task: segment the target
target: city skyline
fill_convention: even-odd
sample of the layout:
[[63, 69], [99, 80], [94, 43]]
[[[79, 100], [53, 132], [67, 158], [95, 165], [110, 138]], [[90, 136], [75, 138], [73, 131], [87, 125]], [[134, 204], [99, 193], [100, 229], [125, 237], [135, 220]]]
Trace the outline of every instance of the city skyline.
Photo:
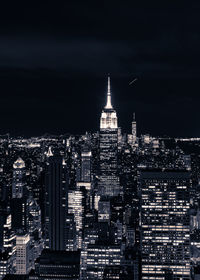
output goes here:
[[[129, 75], [129, 78], [120, 76], [119, 81], [115, 76], [114, 79], [111, 72], [111, 85], [113, 92], [113, 102], [118, 112], [119, 120], [119, 125], [122, 129], [124, 133], [131, 133], [131, 124], [133, 112], [136, 114], [138, 125], [138, 134], [149, 134], [153, 136], [168, 137], [180, 137], [184, 138], [191, 137], [199, 137], [198, 131], [192, 127], [197, 125], [194, 122], [189, 124], [189, 115], [186, 119], [184, 124], [182, 117], [188, 116], [186, 114], [180, 115], [179, 108], [169, 116], [165, 111], [170, 110], [171, 105], [176, 107], [172, 100], [162, 105], [154, 103], [160, 97], [154, 96], [152, 102], [150, 95], [143, 105], [137, 93], [141, 93], [141, 89], [144, 85], [145, 81], [137, 75]], [[46, 110], [50, 110], [44, 120], [41, 115], [39, 126], [33, 120], [34, 126], [29, 127], [23, 125], [23, 121], [27, 120], [21, 116], [26, 113], [27, 107], [21, 108], [17, 113], [22, 121], [13, 127], [13, 122], [9, 128], [5, 128], [5, 122], [2, 126], [1, 135], [8, 133], [13, 137], [22, 136], [29, 137], [40, 136], [46, 134], [58, 135], [67, 134], [82, 134], [87, 131], [96, 132], [98, 129], [98, 119], [100, 115], [101, 108], [105, 102], [106, 88], [106, 83], [108, 74], [106, 73], [103, 78], [97, 78], [99, 89], [95, 83], [95, 81], [90, 80], [90, 84], [93, 84], [98, 92], [98, 95], [92, 95], [90, 91], [86, 93], [88, 99], [84, 100], [84, 95], [80, 98], [80, 102], [77, 103], [77, 97], [75, 91], [72, 95], [72, 103], [75, 107], [72, 109], [80, 112], [85, 115], [85, 120], [84, 124], [82, 119], [80, 114], [74, 114], [73, 122], [69, 121], [70, 116], [66, 117], [66, 111], [59, 110], [61, 107], [65, 106], [63, 92], [59, 95], [53, 98], [57, 107], [53, 109], [52, 104]], [[128, 96], [130, 99], [125, 98], [120, 101], [123, 95], [116, 86], [119, 86], [128, 89]], [[39, 106], [43, 111], [42, 115], [45, 113], [45, 108], [46, 100], [42, 98], [43, 99]], [[86, 107], [88, 100], [95, 102], [90, 107], [90, 109]], [[56, 116], [49, 113], [55, 109]], [[73, 83], [75, 90], [76, 88], [76, 83], [74, 78]], [[65, 128], [65, 125], [61, 127], [62, 122], [69, 126]], [[169, 130], [169, 125], [173, 120], [173, 124]], [[187, 97], [185, 97], [183, 102], [188, 102]], [[86, 86], [88, 88], [89, 80], [86, 81]], [[158, 113], [162, 113], [162, 116], [158, 118]], [[166, 83], [163, 81], [159, 86], [159, 87]], [[133, 108], [130, 100], [132, 100], [133, 100]], [[193, 114], [198, 113], [194, 109]], [[182, 106], [185, 112], [184, 103]], [[135, 80], [133, 84], [129, 83]], [[149, 80], [147, 84], [152, 83]], [[30, 101], [26, 97], [25, 100]], [[148, 106], [148, 101], [151, 104]], [[192, 131], [190, 133], [186, 131]]]
[[173, 3], [160, 1], [119, 1], [59, 1], [52, 3], [30, 1], [23, 4], [6, 2], [0, 5], [0, 280], [44, 280], [48, 279], [73, 280], [200, 280], [200, 129], [198, 125], [200, 97], [200, 51], [199, 18], [200, 2], [177, 1]]
[[108, 280], [112, 279], [127, 280], [153, 279], [158, 280], [195, 280], [199, 275], [200, 265], [199, 261], [200, 251], [199, 239], [200, 227], [200, 170], [199, 165], [200, 139], [181, 139], [152, 137], [148, 134], [137, 135], [137, 118], [133, 112], [130, 124], [130, 133], [124, 134], [118, 122], [118, 112], [113, 101], [112, 79], [107, 74], [107, 84], [97, 132], [78, 135], [68, 134], [55, 137], [50, 135], [28, 138], [15, 138], [3, 136], [0, 139], [0, 226], [0, 279], [42, 279], [52, 278], [56, 279], [95, 280]]

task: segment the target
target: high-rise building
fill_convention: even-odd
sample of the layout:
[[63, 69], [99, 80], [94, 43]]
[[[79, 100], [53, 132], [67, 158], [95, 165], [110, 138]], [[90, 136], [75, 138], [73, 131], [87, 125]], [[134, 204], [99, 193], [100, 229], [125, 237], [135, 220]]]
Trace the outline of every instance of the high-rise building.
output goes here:
[[69, 190], [68, 199], [68, 210], [69, 214], [73, 214], [76, 227], [76, 237], [78, 249], [82, 247], [82, 239], [84, 220], [84, 204], [85, 197], [84, 193], [85, 193], [84, 188], [78, 188], [78, 186], [76, 190]]
[[46, 176], [45, 189], [46, 187], [45, 194], [45, 230], [46, 248], [54, 250], [66, 250], [66, 220], [68, 200], [67, 198], [68, 192], [68, 178], [67, 174], [66, 165], [63, 161], [62, 157], [58, 155], [48, 157]]
[[66, 218], [66, 241], [67, 239], [66, 246], [66, 251], [76, 251], [77, 249], [77, 240], [76, 229], [76, 225], [74, 219], [74, 215], [72, 214], [68, 214]]
[[113, 108], [111, 101], [110, 78], [108, 75], [107, 103], [101, 113], [100, 126], [100, 164], [99, 168], [100, 173], [99, 192], [100, 196], [107, 196], [109, 197], [116, 196], [120, 193], [120, 189], [119, 178], [117, 174], [117, 164], [118, 142], [118, 123], [116, 111]]
[[28, 274], [30, 269], [29, 263], [30, 259], [30, 235], [28, 234], [24, 235], [18, 235], [16, 238], [16, 274]]
[[19, 158], [14, 162], [13, 167], [13, 174], [12, 191], [12, 198], [22, 198], [25, 184], [25, 165], [24, 161], [20, 158]]
[[86, 279], [97, 279], [95, 280], [103, 279], [104, 271], [107, 265], [108, 266], [113, 266], [120, 265], [121, 259], [121, 249], [119, 245], [115, 245], [102, 243], [96, 244], [98, 243], [94, 244], [89, 244], [87, 248], [87, 267], [86, 271], [87, 277]]
[[12, 219], [12, 228], [13, 230], [21, 232], [22, 230], [26, 233], [29, 229], [28, 227], [30, 212], [29, 214], [29, 209], [28, 205], [30, 200], [29, 195], [30, 194], [28, 188], [27, 189], [26, 176], [25, 164], [24, 161], [20, 158], [19, 158], [14, 162], [13, 167], [13, 172], [12, 193], [12, 198], [10, 202], [11, 215]]
[[26, 196], [21, 197], [23, 198], [15, 198], [11, 199], [10, 207], [11, 207], [12, 226], [12, 229], [17, 232], [23, 230], [23, 231], [27, 231], [27, 218], [28, 214], [27, 209], [27, 200]]
[[99, 201], [98, 206], [98, 222], [108, 222], [109, 224], [110, 220], [111, 213], [110, 206], [110, 200], [103, 199]]
[[152, 171], [142, 171], [140, 175], [141, 207], [141, 253], [142, 279], [157, 279], [161, 280], [168, 279], [179, 279], [190, 280], [190, 220], [189, 216], [190, 200], [190, 188], [191, 186], [190, 173], [186, 172]]
[[41, 237], [41, 212], [40, 208], [35, 199], [31, 196], [29, 196], [29, 197], [27, 200], [27, 210], [28, 214], [27, 223], [28, 232], [31, 234], [32, 234], [37, 231], [39, 237]]
[[8, 216], [8, 212], [5, 204], [4, 203], [0, 203], [0, 251], [3, 251], [4, 239], [4, 225], [6, 222]]
[[92, 154], [91, 156], [91, 151], [88, 147], [84, 147], [81, 153], [81, 182], [89, 182], [87, 183], [91, 182], [91, 158]]
[[135, 114], [134, 112], [133, 114], [132, 129], [132, 143], [134, 146], [137, 140], [137, 128]]
[[12, 215], [8, 214], [5, 224], [3, 226], [3, 250], [1, 251], [6, 251], [10, 256], [14, 255], [16, 242], [16, 236], [14, 231], [13, 231], [11, 226], [12, 222], [11, 216]]
[[132, 246], [126, 248], [123, 253], [123, 257], [121, 263], [123, 270], [122, 278], [120, 279], [127, 280], [133, 280], [131, 279], [138, 280], [142, 278], [140, 278], [139, 269], [139, 251], [137, 247], [132, 247]]
[[133, 117], [131, 130], [131, 134], [126, 135], [128, 136], [128, 137], [127, 141], [129, 145], [131, 145], [133, 149], [136, 148], [137, 144], [137, 126], [135, 117], [135, 113], [133, 113]]
[[0, 280], [5, 278], [3, 277], [8, 274], [15, 273], [14, 259], [12, 256], [11, 256], [6, 252], [0, 252]]

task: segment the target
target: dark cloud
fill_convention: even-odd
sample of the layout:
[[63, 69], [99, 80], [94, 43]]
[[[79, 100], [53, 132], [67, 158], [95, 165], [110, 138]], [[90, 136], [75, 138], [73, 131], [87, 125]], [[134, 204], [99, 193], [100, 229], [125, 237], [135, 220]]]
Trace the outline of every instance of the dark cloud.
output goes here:
[[87, 73], [92, 75], [93, 73], [100, 74], [108, 71], [121, 74], [122, 73], [142, 72], [149, 76], [162, 77], [189, 77], [199, 76], [199, 58], [196, 53], [188, 52], [184, 52], [184, 50], [176, 50], [170, 44], [166, 45], [162, 42], [158, 41], [147, 41], [131, 43], [121, 40], [102, 40], [82, 38], [76, 39], [71, 38], [60, 40], [56, 40], [52, 38], [30, 38], [12, 37], [6, 38], [2, 36], [0, 38], [1, 43], [0, 62], [0, 67], [11, 67], [32, 69], [39, 68], [44, 68], [61, 71], [65, 71], [70, 75]]

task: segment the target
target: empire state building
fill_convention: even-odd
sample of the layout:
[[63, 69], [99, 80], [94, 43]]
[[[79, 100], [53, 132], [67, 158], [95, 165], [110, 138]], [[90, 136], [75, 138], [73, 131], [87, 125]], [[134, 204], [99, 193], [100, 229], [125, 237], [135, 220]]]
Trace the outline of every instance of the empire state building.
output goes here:
[[120, 193], [120, 189], [119, 178], [117, 174], [117, 158], [118, 146], [117, 148], [118, 142], [118, 123], [116, 111], [113, 108], [111, 101], [110, 78], [108, 75], [107, 99], [106, 105], [102, 111], [101, 115], [100, 124], [100, 171], [99, 194], [102, 196], [111, 197], [116, 196]]

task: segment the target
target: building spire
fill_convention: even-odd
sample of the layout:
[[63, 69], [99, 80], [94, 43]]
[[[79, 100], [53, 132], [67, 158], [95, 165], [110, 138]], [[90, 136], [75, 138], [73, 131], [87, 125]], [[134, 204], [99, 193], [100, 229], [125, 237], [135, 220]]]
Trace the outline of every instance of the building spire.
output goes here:
[[133, 122], [135, 122], [136, 121], [135, 112], [133, 114]]
[[112, 109], [113, 108], [111, 102], [111, 97], [110, 82], [110, 76], [108, 73], [108, 80], [107, 95], [107, 102], [105, 108], [106, 109]]
[[48, 156], [46, 157], [50, 157], [54, 155], [53, 154], [52, 151], [51, 146], [49, 146], [48, 151], [46, 155]]

